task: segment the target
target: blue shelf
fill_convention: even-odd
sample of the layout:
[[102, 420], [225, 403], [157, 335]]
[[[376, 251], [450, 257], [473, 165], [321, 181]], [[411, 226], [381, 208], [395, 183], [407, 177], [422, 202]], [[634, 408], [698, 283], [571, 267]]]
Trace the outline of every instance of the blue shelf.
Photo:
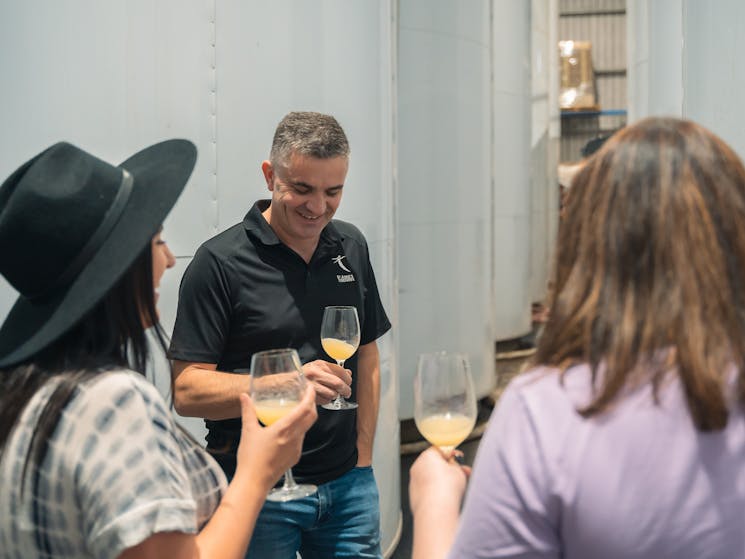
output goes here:
[[593, 110], [583, 111], [579, 111], [561, 110], [561, 118], [577, 118], [601, 116], [627, 116], [627, 110], [623, 109], [607, 109], [609, 110], [591, 111]]

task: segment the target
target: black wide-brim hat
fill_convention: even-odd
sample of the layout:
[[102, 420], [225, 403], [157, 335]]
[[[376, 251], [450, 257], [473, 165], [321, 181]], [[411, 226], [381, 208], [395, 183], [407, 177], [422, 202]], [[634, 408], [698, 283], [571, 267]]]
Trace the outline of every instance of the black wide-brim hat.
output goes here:
[[143, 149], [116, 167], [68, 143], [55, 144], [20, 167], [0, 187], [0, 272], [20, 294], [0, 328], [0, 369], [26, 362], [76, 325], [103, 297], [126, 271], [150, 241], [175, 203], [191, 175], [196, 159], [196, 147], [185, 140], [168, 140]]

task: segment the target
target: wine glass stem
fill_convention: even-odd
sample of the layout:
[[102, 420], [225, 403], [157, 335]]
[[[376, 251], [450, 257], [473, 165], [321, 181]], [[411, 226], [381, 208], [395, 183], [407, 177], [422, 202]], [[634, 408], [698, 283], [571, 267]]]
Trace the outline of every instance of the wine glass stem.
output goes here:
[[[334, 403], [340, 406], [344, 401], [344, 400], [340, 394], [337, 394], [336, 398], [334, 399]], [[336, 359], [337, 363], [340, 367], [344, 367], [345, 359], [340, 359], [342, 360]]]
[[285, 473], [283, 486], [283, 490], [287, 490], [288, 491], [293, 489], [297, 487], [297, 484], [294, 479], [291, 469], [288, 469]]

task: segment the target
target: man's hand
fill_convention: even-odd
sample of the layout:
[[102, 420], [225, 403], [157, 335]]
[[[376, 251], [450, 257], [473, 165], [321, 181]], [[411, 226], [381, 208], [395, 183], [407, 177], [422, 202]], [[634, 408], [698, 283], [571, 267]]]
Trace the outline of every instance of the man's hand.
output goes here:
[[316, 360], [305, 364], [302, 368], [305, 378], [311, 383], [316, 393], [316, 404], [321, 405], [325, 404], [333, 400], [339, 393], [345, 398], [351, 397], [351, 384], [352, 380], [351, 371], [335, 364], [322, 360]]

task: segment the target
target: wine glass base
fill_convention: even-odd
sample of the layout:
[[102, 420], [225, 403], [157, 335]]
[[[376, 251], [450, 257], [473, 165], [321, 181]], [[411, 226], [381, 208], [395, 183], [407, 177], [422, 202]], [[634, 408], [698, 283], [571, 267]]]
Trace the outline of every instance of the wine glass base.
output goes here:
[[310, 484], [299, 484], [287, 489], [283, 487], [272, 489], [268, 494], [266, 499], [269, 501], [278, 502], [285, 502], [310, 496], [317, 492], [317, 486]]
[[352, 409], [356, 409], [359, 405], [355, 402], [350, 402], [345, 400], [339, 401], [340, 400], [335, 400], [321, 406], [321, 407], [325, 409], [334, 411]]

